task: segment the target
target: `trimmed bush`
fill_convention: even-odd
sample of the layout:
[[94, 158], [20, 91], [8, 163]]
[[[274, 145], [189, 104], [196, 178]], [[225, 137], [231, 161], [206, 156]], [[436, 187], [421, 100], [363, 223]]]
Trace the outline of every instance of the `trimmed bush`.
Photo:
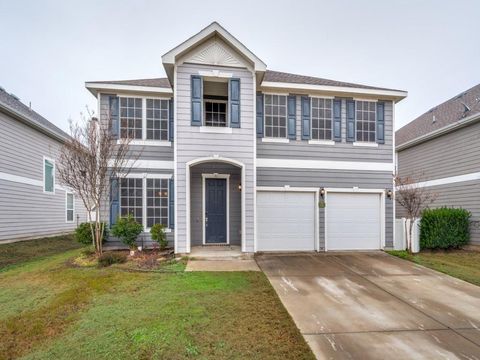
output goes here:
[[162, 224], [157, 223], [152, 226], [150, 230], [152, 240], [158, 243], [159, 244], [159, 248], [160, 250], [164, 250], [167, 246], [168, 244], [166, 236], [165, 229], [164, 225]]
[[134, 217], [129, 213], [127, 217], [119, 217], [116, 223], [112, 227], [111, 231], [113, 236], [119, 237], [121, 241], [131, 249], [134, 250], [136, 245], [135, 243], [137, 238], [143, 230], [143, 226], [137, 222]]
[[109, 265], [120, 263], [125, 263], [127, 259], [127, 258], [126, 254], [117, 252], [105, 252], [98, 258], [98, 262], [99, 266], [104, 267], [111, 266]]
[[451, 208], [444, 207], [435, 209], [425, 209], [422, 213], [422, 217], [420, 225], [420, 249], [441, 249], [458, 248], [468, 243], [470, 239], [469, 226], [470, 212], [461, 208]]
[[[75, 240], [80, 243], [86, 245], [92, 245], [93, 243], [92, 235], [91, 231], [90, 224], [89, 222], [83, 222], [75, 229], [74, 236]], [[104, 228], [103, 237], [103, 242], [105, 242], [107, 237], [108, 237], [108, 225], [105, 223], [103, 223]]]

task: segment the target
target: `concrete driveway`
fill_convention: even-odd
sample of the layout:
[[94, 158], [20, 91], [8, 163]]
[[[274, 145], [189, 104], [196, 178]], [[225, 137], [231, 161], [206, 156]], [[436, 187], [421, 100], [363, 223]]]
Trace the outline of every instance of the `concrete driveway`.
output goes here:
[[467, 283], [380, 252], [356, 253], [257, 255], [257, 263], [267, 276], [298, 327], [319, 359], [480, 359], [480, 287]]

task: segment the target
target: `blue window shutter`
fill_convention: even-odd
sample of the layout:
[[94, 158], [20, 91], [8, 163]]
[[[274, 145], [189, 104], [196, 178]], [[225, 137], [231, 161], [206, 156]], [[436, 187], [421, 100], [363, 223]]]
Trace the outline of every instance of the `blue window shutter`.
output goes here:
[[172, 97], [169, 101], [169, 113], [168, 130], [169, 138], [168, 136], [169, 141], [173, 141], [174, 137], [174, 102]]
[[295, 140], [296, 138], [296, 96], [292, 95], [288, 97], [287, 101], [288, 107], [288, 138], [291, 139]]
[[262, 138], [264, 134], [264, 105], [263, 107], [264, 101], [264, 96], [262, 93], [258, 92], [256, 95], [256, 127], [257, 137]]
[[347, 141], [350, 142], [354, 142], [355, 140], [355, 102], [352, 100], [347, 100], [346, 104], [347, 106]]
[[202, 112], [203, 90], [203, 85], [202, 76], [192, 75], [191, 78], [191, 126], [202, 126]]
[[240, 128], [240, 79], [230, 79], [229, 83], [229, 87], [230, 121], [230, 127], [235, 128]]
[[116, 96], [109, 96], [109, 107], [110, 111], [109, 112], [111, 127], [111, 133], [113, 137], [113, 138], [118, 139], [119, 137], [119, 98]]
[[116, 222], [120, 212], [119, 205], [119, 182], [118, 178], [111, 178], [110, 181], [110, 226], [114, 225]]
[[385, 129], [384, 116], [384, 112], [385, 104], [382, 102], [378, 102], [380, 103], [377, 103], [377, 132], [377, 143], [382, 144], [386, 143], [385, 142]]
[[307, 140], [311, 138], [310, 129], [310, 98], [308, 97], [302, 97], [301, 99], [301, 103], [302, 129], [302, 140]]
[[341, 100], [334, 100], [333, 103], [333, 140], [337, 142], [341, 142]]
[[168, 226], [170, 229], [174, 229], [175, 220], [174, 219], [174, 181], [173, 179], [169, 179], [168, 186], [168, 202], [169, 206], [168, 210], [169, 216], [168, 222]]

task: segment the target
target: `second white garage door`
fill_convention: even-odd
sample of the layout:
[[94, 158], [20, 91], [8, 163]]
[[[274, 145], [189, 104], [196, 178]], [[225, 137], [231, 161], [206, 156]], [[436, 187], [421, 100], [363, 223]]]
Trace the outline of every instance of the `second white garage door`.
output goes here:
[[326, 246], [327, 250], [372, 250], [381, 248], [381, 198], [380, 194], [365, 193], [340, 193], [330, 192], [327, 194], [326, 217]]
[[259, 191], [257, 194], [257, 251], [310, 251], [315, 249], [315, 193], [311, 192]]

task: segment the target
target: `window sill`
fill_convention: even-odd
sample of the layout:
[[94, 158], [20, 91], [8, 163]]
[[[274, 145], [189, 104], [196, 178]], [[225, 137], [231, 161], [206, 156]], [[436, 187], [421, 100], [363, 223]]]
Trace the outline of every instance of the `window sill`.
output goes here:
[[[164, 228], [165, 233], [171, 233], [172, 231], [172, 229], [168, 228]], [[147, 228], [143, 231], [146, 235], [147, 232], [149, 234], [151, 229], [152, 228]]]
[[232, 128], [230, 127], [217, 127], [205, 126], [201, 126], [200, 128], [200, 132], [205, 133], [218, 133], [231, 134], [232, 132]]
[[[163, 146], [168, 147], [172, 146], [170, 141], [162, 140], [146, 140], [138, 139], [134, 139], [129, 142], [129, 145], [149, 146]], [[118, 141], [117, 139], [117, 144], [122, 144], [123, 140], [119, 139]]]
[[353, 146], [364, 147], [378, 147], [378, 143], [370, 142], [353, 142]]
[[287, 138], [267, 138], [263, 137], [262, 140], [262, 142], [271, 143], [288, 143], [291, 141]]
[[335, 141], [331, 140], [310, 140], [309, 139], [308, 144], [321, 145], [328, 145], [330, 146], [335, 145]]

